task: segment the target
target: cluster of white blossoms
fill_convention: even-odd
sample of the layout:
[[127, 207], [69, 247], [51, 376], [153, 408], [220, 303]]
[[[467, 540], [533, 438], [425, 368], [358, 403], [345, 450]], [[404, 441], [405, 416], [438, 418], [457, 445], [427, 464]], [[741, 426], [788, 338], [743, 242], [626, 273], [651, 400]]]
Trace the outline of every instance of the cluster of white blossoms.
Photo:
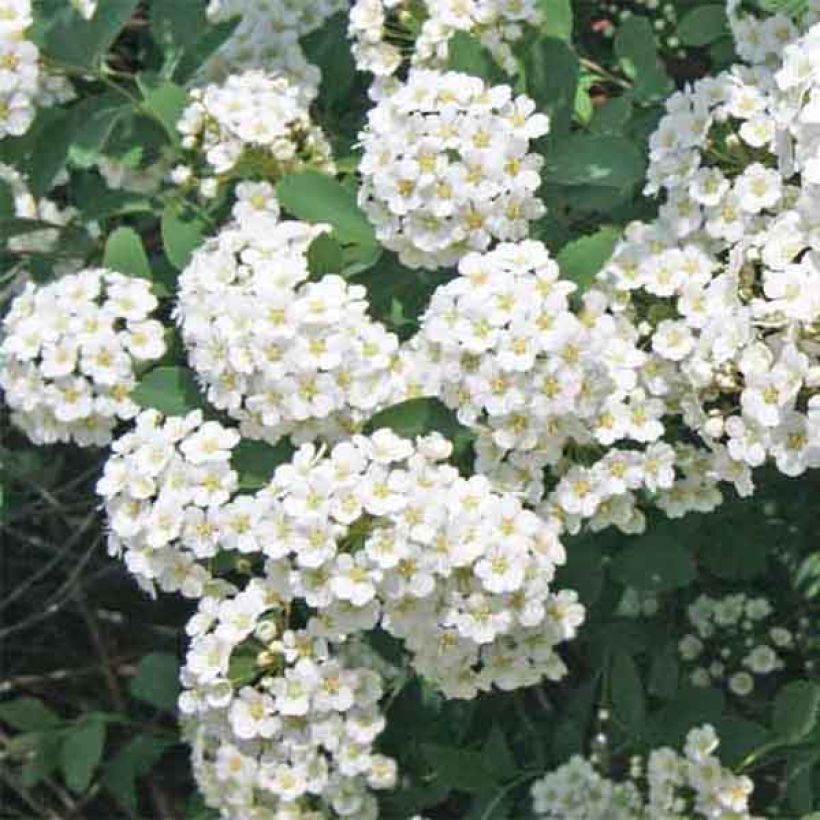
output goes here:
[[818, 190], [811, 177], [818, 144], [805, 129], [820, 86], [820, 73], [814, 80], [806, 58], [820, 30], [814, 29], [787, 50], [784, 64], [776, 73], [763, 66], [738, 66], [716, 78], [705, 79], [668, 99], [666, 114], [651, 138], [647, 191], [664, 195], [657, 222], [631, 225], [601, 277], [618, 294], [614, 300], [626, 314], [651, 319], [640, 323], [642, 346], [649, 348], [659, 394], [711, 452], [711, 473], [734, 484], [741, 495], [753, 492], [751, 470], [770, 460], [786, 475], [795, 476], [820, 464], [820, 263], [818, 239]]
[[[459, 421], [477, 431], [476, 471], [490, 477], [496, 485], [520, 492], [533, 505], [551, 491], [538, 511], [560, 516], [566, 528], [574, 533], [585, 518], [594, 530], [614, 524], [626, 532], [642, 531], [645, 517], [636, 504], [638, 491], [644, 491], [672, 517], [693, 509], [712, 509], [721, 499], [713, 483], [703, 479], [697, 453], [685, 445], [672, 446], [662, 441], [666, 406], [653, 389], [654, 373], [647, 369], [648, 354], [639, 348], [639, 333], [623, 314], [613, 314], [603, 293], [592, 288], [585, 293], [577, 310], [569, 302], [576, 285], [559, 278], [558, 266], [540, 241], [502, 244], [486, 254], [470, 253], [459, 262], [459, 277], [436, 290], [422, 319], [422, 329], [412, 343], [420, 362], [417, 367], [436, 375], [431, 390], [456, 411]], [[544, 469], [549, 468], [556, 483], [548, 486]]]
[[384, 97], [369, 111], [367, 124], [360, 136], [363, 152], [359, 168], [362, 180], [358, 201], [374, 225], [378, 240], [410, 267], [436, 268], [454, 264], [470, 250], [485, 250], [495, 240], [520, 240], [528, 234], [529, 222], [544, 214], [544, 205], [536, 196], [543, 159], [538, 153], [529, 153], [530, 141], [548, 133], [549, 118], [535, 112], [535, 103], [525, 95], [515, 96], [507, 85], [489, 87], [479, 78], [462, 73], [413, 70], [406, 81]]
[[397, 778], [395, 761], [374, 751], [373, 743], [386, 725], [378, 706], [384, 689], [379, 675], [371, 669], [349, 665], [327, 642], [302, 629], [288, 629], [282, 601], [264, 579], [254, 578], [240, 592], [226, 584], [202, 599], [186, 630], [191, 640], [181, 675], [183, 690], [179, 701], [184, 738], [191, 744], [194, 775], [206, 803], [228, 819], [287, 817], [292, 820], [334, 817], [374, 820], [379, 816], [376, 798], [368, 791], [392, 788]]
[[750, 778], [735, 775], [713, 754], [719, 743], [715, 730], [709, 724], [688, 731], [683, 754], [667, 747], [653, 750], [648, 757], [644, 784], [636, 777], [617, 782], [604, 777], [584, 758], [577, 756], [536, 782], [532, 788], [533, 808], [536, 816], [556, 820], [688, 820], [694, 818], [720, 818], [724, 820], [752, 820], [747, 802], [754, 786]]
[[209, 401], [241, 422], [242, 435], [274, 442], [287, 434], [302, 440], [320, 435], [334, 439], [365, 420], [389, 399], [392, 386], [391, 364], [398, 348], [398, 339], [368, 315], [365, 287], [349, 284], [336, 273], [311, 281], [307, 253], [310, 243], [328, 228], [296, 221], [279, 221], [277, 203], [268, 183], [241, 183], [237, 189], [238, 201], [234, 211], [237, 219], [199, 247], [180, 277], [176, 315], [191, 365], [207, 389]]
[[[312, 123], [309, 111], [309, 100], [287, 74], [250, 70], [243, 73], [230, 75], [223, 83], [215, 83], [190, 91], [191, 102], [184, 110], [177, 126], [182, 136], [182, 147], [192, 152], [194, 165], [204, 165], [198, 183], [201, 196], [212, 197], [217, 194], [220, 182], [232, 174], [245, 178], [261, 177], [274, 181], [286, 174], [309, 166], [332, 172], [331, 148], [320, 128]], [[200, 168], [179, 165], [172, 173], [172, 179], [179, 184], [188, 184], [200, 175]]]
[[119, 420], [131, 419], [139, 409], [129, 396], [136, 383], [136, 367], [160, 358], [165, 351], [164, 327], [149, 316], [158, 304], [147, 280], [129, 277], [106, 269], [86, 269], [41, 287], [29, 282], [23, 292], [14, 299], [2, 323], [0, 381], [14, 421], [36, 445], [72, 441], [82, 446], [108, 444]]
[[310, 98], [315, 96], [321, 77], [319, 69], [308, 62], [299, 42], [300, 38], [320, 27], [333, 14], [347, 7], [347, 0], [210, 0], [206, 12], [211, 23], [222, 23], [233, 20], [238, 20], [236, 27], [228, 39], [203, 67], [201, 73], [210, 80], [223, 81], [229, 74], [255, 69], [285, 74]]
[[798, 4], [782, 4], [782, 10], [759, 16], [749, 12], [755, 7], [740, 0], [727, 0], [726, 5], [727, 16], [737, 55], [748, 64], [774, 65], [781, 59], [784, 47], [795, 39], [799, 33], [818, 19], [820, 4], [815, 0], [807, 0]]
[[369, 437], [356, 435], [326, 453], [311, 444], [302, 445], [289, 463], [278, 466], [269, 485], [253, 495], [235, 495], [238, 478], [229, 463], [239, 435], [193, 413], [184, 419], [163, 420], [152, 410], [139, 414], [134, 430], [118, 439], [97, 490], [105, 499], [111, 529], [110, 552], [121, 555], [142, 585], [201, 598], [214, 580], [209, 568], [220, 552], [242, 561], [264, 560], [264, 584], [284, 602], [302, 601], [315, 612], [306, 626], [313, 636], [335, 642], [378, 626], [403, 641], [416, 669], [451, 697], [471, 697], [494, 686], [510, 689], [564, 676], [566, 668], [553, 647], [574, 636], [585, 614], [573, 591], [550, 591], [556, 567], [565, 561], [558, 521], [540, 519], [512, 495], [495, 493], [484, 477], [461, 478], [455, 468], [440, 462], [450, 456], [451, 445], [437, 433], [410, 443], [383, 428]]
[[527, 26], [539, 25], [541, 18], [537, 0], [423, 0], [419, 3], [414, 0], [355, 0], [349, 16], [348, 36], [353, 40], [352, 48], [357, 67], [380, 77], [390, 76], [398, 71], [410, 51], [410, 62], [415, 67], [440, 69], [447, 64], [449, 40], [458, 32], [469, 33], [488, 49], [496, 61], [511, 75], [519, 70], [511, 47], [523, 36]]
[[[199, 598], [213, 577], [208, 567], [219, 551], [222, 534], [226, 526], [223, 510], [238, 488], [238, 476], [231, 466], [231, 455], [240, 438], [238, 433], [213, 421], [205, 421], [201, 411], [194, 411], [184, 417], [163, 418], [156, 410], [144, 410], [136, 416], [133, 428], [116, 440], [96, 490], [104, 500], [109, 530], [108, 553], [121, 558], [142, 589], [153, 593], [156, 587], [166, 592], [180, 592], [188, 598]], [[249, 531], [247, 538], [254, 544], [258, 534]], [[232, 508], [228, 506], [226, 515], [230, 518]], [[245, 552], [241, 543], [236, 549]]]
[[[557, 522], [540, 519], [512, 495], [495, 492], [484, 477], [463, 478], [447, 463], [452, 446], [438, 433], [408, 441], [383, 428], [369, 436], [355, 435], [327, 451], [307, 443], [276, 469], [269, 484], [254, 494], [237, 494], [238, 476], [229, 462], [240, 435], [195, 413], [166, 420], [152, 409], [138, 414], [133, 429], [116, 441], [97, 490], [104, 500], [110, 528], [109, 552], [121, 556], [144, 589], [160, 588], [200, 600], [187, 631], [192, 639], [182, 674], [184, 690], [180, 700], [186, 735], [194, 750], [194, 771], [207, 802], [229, 818], [261, 817], [288, 808], [287, 817], [315, 817], [306, 810], [318, 800], [331, 817], [376, 818], [376, 803], [367, 790], [394, 786], [396, 765], [371, 749], [385, 722], [377, 707], [382, 691], [380, 674], [356, 665], [358, 637], [378, 627], [401, 641], [415, 669], [450, 697], [471, 698], [492, 688], [512, 689], [562, 677], [567, 670], [554, 648], [575, 635], [585, 613], [574, 592], [550, 590], [556, 568], [565, 560]], [[252, 575], [240, 592], [219, 574]]]
[[35, 44], [26, 38], [26, 32], [33, 22], [31, 0], [0, 0], [0, 139], [22, 135], [28, 130], [35, 116], [37, 107], [46, 106], [65, 101], [73, 97], [73, 89], [64, 77], [50, 74], [41, 68], [39, 50]]
[[687, 609], [688, 619], [695, 632], [684, 636], [678, 646], [680, 657], [694, 667], [690, 674], [691, 683], [698, 686], [709, 686], [715, 683], [724, 683], [733, 694], [743, 697], [753, 692], [756, 677], [769, 675], [785, 667], [782, 654], [795, 648], [795, 636], [788, 628], [771, 624], [773, 609], [768, 599], [738, 593], [716, 598], [700, 595]]

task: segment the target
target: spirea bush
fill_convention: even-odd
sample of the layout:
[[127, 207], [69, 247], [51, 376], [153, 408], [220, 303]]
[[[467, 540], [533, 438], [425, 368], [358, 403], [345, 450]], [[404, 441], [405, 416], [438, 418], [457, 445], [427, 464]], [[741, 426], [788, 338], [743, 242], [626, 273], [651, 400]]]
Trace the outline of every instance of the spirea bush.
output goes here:
[[[49, 788], [75, 813], [92, 804], [105, 816], [253, 820], [524, 820], [816, 818], [820, 809], [820, 512], [820, 23], [814, 2], [620, 4], [562, 0], [81, 0], [0, 0], [0, 267], [3, 285], [0, 376], [13, 463], [45, 453], [93, 460], [96, 514], [114, 573], [130, 575], [152, 609], [172, 600], [176, 656], [154, 652], [126, 671], [133, 697], [156, 708], [143, 731], [105, 668], [118, 711], [102, 712], [87, 698], [78, 716], [60, 717], [13, 682], [0, 685], [0, 720], [14, 732], [2, 754], [21, 770], [2, 779], [12, 798], [38, 811]], [[170, 799], [151, 780], [165, 761], [188, 761]]]

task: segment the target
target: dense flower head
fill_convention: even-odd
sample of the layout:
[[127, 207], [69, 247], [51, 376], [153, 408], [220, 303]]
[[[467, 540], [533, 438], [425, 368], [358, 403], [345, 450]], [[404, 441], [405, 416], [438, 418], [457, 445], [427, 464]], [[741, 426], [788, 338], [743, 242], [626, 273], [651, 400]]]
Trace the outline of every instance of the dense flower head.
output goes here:
[[746, 496], [753, 491], [751, 470], [771, 459], [781, 472], [791, 476], [820, 465], [820, 362], [816, 337], [820, 312], [820, 269], [817, 252], [817, 191], [812, 178], [812, 139], [803, 128], [811, 103], [811, 81], [799, 54], [801, 40], [786, 52], [784, 66], [775, 73], [765, 66], [737, 66], [715, 78], [707, 78], [668, 99], [667, 112], [651, 139], [647, 191], [664, 197], [656, 223], [632, 225], [602, 273], [603, 280], [622, 296], [617, 303], [629, 314], [647, 316], [642, 336], [652, 352], [652, 368], [668, 376], [664, 379], [667, 403], [676, 405], [685, 425], [697, 432], [713, 459], [713, 473]]
[[372, 746], [386, 724], [378, 706], [384, 690], [378, 673], [346, 663], [343, 652], [302, 630], [287, 628], [280, 599], [259, 579], [252, 579], [241, 591], [227, 587], [204, 599], [186, 628], [191, 641], [181, 675], [184, 689], [180, 697], [183, 734], [191, 745], [194, 775], [207, 804], [219, 810], [222, 818], [276, 817], [303, 818], [349, 817], [365, 820], [378, 818], [378, 806], [370, 791], [393, 788], [396, 778], [395, 761], [376, 752]]
[[239, 433], [216, 422], [203, 420], [202, 411], [194, 411], [183, 417], [163, 418], [156, 410], [144, 410], [136, 416], [133, 428], [116, 440], [96, 490], [104, 500], [109, 530], [108, 546], [109, 554], [121, 557], [142, 588], [152, 593], [156, 587], [167, 592], [179, 591], [187, 597], [199, 598], [212, 576], [206, 565], [219, 551], [221, 511], [238, 489], [238, 477], [230, 462], [232, 451], [239, 442]]
[[752, 820], [747, 802], [754, 786], [749, 778], [735, 775], [731, 770], [724, 767], [713, 753], [720, 742], [713, 728], [708, 724], [688, 731], [682, 754], [668, 747], [652, 750], [646, 764], [646, 786], [628, 777], [620, 782], [603, 777], [586, 758], [576, 755], [568, 762], [535, 782], [532, 788], [533, 808], [536, 816], [556, 820], [688, 820], [694, 818], [722, 818], [726, 820]]
[[440, 69], [446, 66], [450, 40], [456, 32], [466, 32], [477, 38], [508, 73], [513, 74], [518, 69], [511, 46], [521, 38], [528, 25], [537, 25], [541, 20], [537, 0], [425, 0], [421, 3], [410, 0], [356, 0], [350, 12], [348, 33], [353, 42], [353, 52], [358, 68], [382, 77], [394, 74], [402, 65], [406, 43], [390, 34], [397, 29], [408, 36], [412, 30], [418, 30], [410, 61], [415, 67]]
[[261, 69], [285, 74], [309, 96], [315, 96], [321, 77], [319, 69], [308, 62], [298, 40], [316, 29], [332, 14], [346, 7], [346, 0], [210, 0], [205, 13], [213, 24], [238, 19], [236, 27], [229, 38], [205, 64], [201, 73], [212, 80], [221, 81], [230, 74], [251, 69]]
[[72, 98], [73, 92], [69, 83], [64, 77], [49, 74], [41, 67], [39, 50], [35, 44], [26, 38], [26, 32], [33, 22], [31, 0], [0, 0], [0, 139], [19, 136], [25, 133], [33, 122], [37, 107], [62, 102]]
[[158, 304], [147, 280], [130, 277], [105, 269], [92, 267], [40, 287], [30, 282], [14, 300], [2, 323], [0, 382], [14, 422], [37, 444], [72, 441], [83, 446], [108, 444], [120, 419], [131, 419], [139, 409], [129, 396], [136, 382], [136, 367], [162, 357], [165, 350], [163, 325], [149, 317]]
[[[286, 174], [309, 166], [332, 171], [331, 149], [321, 129], [313, 124], [308, 109], [310, 98], [287, 74], [254, 70], [249, 70], [242, 73], [229, 75], [222, 83], [212, 83], [190, 92], [191, 102], [184, 110], [178, 124], [183, 146], [194, 153], [195, 165], [204, 160], [200, 188], [203, 196], [215, 196], [218, 182], [234, 173], [247, 177], [260, 176], [273, 181]], [[189, 181], [191, 170], [184, 174], [178, 169], [172, 177], [178, 181]]]
[[113, 554], [124, 552], [127, 565], [142, 583], [196, 597], [206, 596], [213, 580], [209, 567], [220, 552], [263, 565], [265, 583], [283, 602], [301, 600], [315, 612], [306, 626], [313, 635], [333, 642], [378, 626], [403, 641], [417, 669], [451, 697], [471, 697], [494, 686], [509, 689], [563, 676], [565, 669], [553, 646], [573, 637], [585, 614], [574, 592], [550, 590], [556, 567], [565, 560], [557, 521], [545, 521], [523, 507], [516, 496], [495, 492], [484, 477], [465, 479], [441, 460], [448, 458], [452, 446], [437, 433], [410, 443], [383, 428], [370, 436], [356, 435], [326, 453], [312, 444], [301, 445], [290, 462], [277, 467], [269, 485], [253, 495], [235, 495], [238, 479], [229, 462], [238, 435], [194, 413], [183, 419], [162, 420], [151, 410], [138, 416], [134, 430], [117, 441], [97, 491], [106, 499]]
[[399, 340], [368, 315], [365, 287], [350, 284], [334, 273], [313, 281], [309, 276], [307, 252], [311, 242], [328, 228], [280, 219], [270, 185], [245, 183], [238, 188], [237, 219], [198, 249], [180, 278], [176, 314], [191, 365], [205, 385], [210, 402], [241, 422], [242, 435], [274, 441], [288, 434], [298, 440], [320, 436], [332, 438], [367, 419], [390, 395], [392, 383], [390, 369]]
[[638, 346], [639, 330], [620, 312], [612, 312], [605, 292], [590, 288], [575, 304], [571, 300], [576, 285], [560, 278], [558, 266], [540, 242], [504, 243], [486, 254], [470, 253], [460, 261], [458, 277], [435, 291], [411, 349], [420, 360], [415, 369], [435, 372], [439, 382], [426, 386], [457, 412], [459, 420], [476, 431], [476, 470], [492, 479], [494, 483], [523, 493], [535, 505], [549, 492], [540, 511], [559, 515], [567, 528], [574, 532], [585, 518], [595, 530], [614, 524], [626, 532], [642, 531], [645, 521], [636, 504], [638, 491], [648, 495], [670, 515], [677, 516], [690, 509], [711, 509], [721, 498], [711, 483], [699, 474], [689, 448], [664, 442], [666, 404], [656, 387], [657, 375], [647, 369], [648, 354]]
[[367, 126], [359, 136], [364, 152], [359, 169], [363, 179], [358, 200], [374, 225], [378, 239], [386, 248], [396, 251], [404, 265], [434, 269], [453, 264], [469, 250], [485, 250], [493, 241], [520, 239], [527, 235], [529, 222], [544, 214], [544, 204], [535, 196], [544, 159], [537, 153], [528, 153], [531, 140], [548, 133], [548, 117], [535, 113], [535, 103], [524, 95], [516, 96], [508, 85], [488, 87], [480, 78], [460, 73], [413, 70], [406, 81], [384, 96], [368, 114]]

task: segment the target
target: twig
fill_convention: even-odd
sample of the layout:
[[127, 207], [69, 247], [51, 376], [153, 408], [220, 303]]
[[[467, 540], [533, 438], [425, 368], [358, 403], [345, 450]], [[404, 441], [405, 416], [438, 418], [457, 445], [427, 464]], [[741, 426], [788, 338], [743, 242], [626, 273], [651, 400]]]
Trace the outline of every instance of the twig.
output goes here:
[[5, 596], [0, 602], [0, 611], [10, 604], [36, 582], [47, 575], [52, 569], [58, 565], [73, 548], [96, 518], [96, 511], [92, 511], [68, 540], [55, 554], [52, 558]]
[[97, 537], [89, 548], [81, 557], [72, 573], [61, 586], [42, 610], [38, 611], [22, 621], [0, 630], [0, 639], [24, 630], [41, 622], [51, 617], [63, 608], [72, 599], [73, 587], [84, 568], [101, 543], [101, 539]]

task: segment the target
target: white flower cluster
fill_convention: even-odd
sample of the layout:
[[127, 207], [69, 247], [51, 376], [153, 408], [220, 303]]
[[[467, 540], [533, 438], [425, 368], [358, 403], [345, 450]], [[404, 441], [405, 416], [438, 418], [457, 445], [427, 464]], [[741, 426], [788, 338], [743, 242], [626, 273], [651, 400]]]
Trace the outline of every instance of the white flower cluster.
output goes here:
[[776, 75], [764, 67], [737, 67], [715, 78], [705, 79], [668, 99], [667, 112], [651, 139], [647, 192], [664, 194], [658, 220], [652, 225], [633, 224], [603, 272], [603, 278], [618, 292], [623, 310], [652, 318], [642, 325], [642, 344], [652, 350], [651, 364], [664, 400], [701, 439], [711, 453], [710, 475], [732, 483], [743, 496], [753, 492], [751, 471], [771, 458], [782, 473], [793, 476], [820, 465], [820, 351], [820, 265], [817, 212], [818, 192], [811, 179], [812, 139], [804, 141], [801, 121], [809, 116], [811, 94], [798, 52], [811, 34], [788, 52], [787, 62]]
[[[385, 429], [339, 443], [328, 452], [307, 443], [274, 472], [271, 483], [253, 495], [237, 495], [238, 476], [229, 463], [240, 435], [194, 413], [164, 420], [153, 410], [138, 415], [133, 430], [117, 440], [98, 486], [110, 522], [110, 552], [121, 555], [140, 584], [201, 599], [187, 630], [193, 638], [182, 677], [185, 688], [180, 704], [194, 751], [194, 768], [206, 799], [227, 817], [267, 816], [282, 803], [291, 807], [294, 816], [316, 796], [339, 817], [374, 818], [375, 803], [366, 790], [393, 786], [396, 766], [370, 748], [385, 723], [376, 706], [382, 694], [379, 674], [355, 667], [355, 650], [345, 662], [344, 644], [377, 627], [402, 641], [416, 669], [451, 697], [470, 698], [493, 687], [512, 689], [563, 676], [566, 670], [554, 647], [574, 636], [585, 614], [573, 591], [550, 591], [556, 567], [565, 560], [556, 522], [542, 520], [511, 495], [495, 493], [483, 477], [463, 478], [446, 463], [452, 446], [437, 433], [410, 442]], [[241, 592], [215, 576], [219, 569], [254, 575]]]
[[260, 69], [284, 74], [310, 98], [315, 96], [321, 77], [319, 69], [307, 61], [299, 42], [300, 38], [315, 30], [332, 14], [347, 7], [347, 0], [210, 0], [206, 13], [212, 24], [238, 19], [238, 25], [229, 38], [202, 68], [202, 74], [211, 80], [222, 81], [230, 74], [252, 69]]
[[715, 599], [707, 595], [700, 595], [687, 609], [688, 620], [694, 628], [694, 634], [688, 634], [678, 643], [679, 654], [684, 661], [697, 665], [690, 674], [691, 683], [698, 686], [708, 686], [715, 682], [725, 682], [731, 692], [742, 697], [750, 694], [754, 689], [755, 677], [768, 675], [783, 668], [784, 662], [781, 653], [795, 647], [795, 636], [788, 628], [769, 625], [774, 610], [767, 598], [736, 593]]
[[[121, 557], [142, 588], [150, 592], [157, 586], [166, 593], [180, 591], [185, 597], [198, 598], [204, 594], [205, 586], [212, 578], [207, 563], [218, 554], [224, 529], [233, 522], [234, 529], [240, 526], [238, 512], [235, 521], [228, 503], [238, 488], [238, 476], [230, 464], [232, 451], [239, 441], [239, 433], [212, 421], [204, 421], [200, 410], [183, 417], [164, 418], [155, 410], [144, 410], [137, 415], [133, 429], [116, 439], [96, 490], [104, 500], [109, 529], [108, 550], [111, 555]], [[257, 535], [250, 530], [245, 537], [254, 545]]]
[[184, 736], [192, 746], [193, 772], [207, 804], [229, 820], [282, 817], [291, 820], [336, 817], [375, 820], [378, 816], [378, 805], [369, 790], [389, 789], [396, 783], [395, 761], [373, 751], [373, 743], [386, 724], [378, 706], [382, 693], [382, 681], [374, 670], [346, 665], [325, 641], [302, 630], [281, 629], [284, 615], [280, 599], [262, 579], [252, 579], [241, 592], [228, 587], [203, 599], [186, 630], [192, 639], [181, 675], [184, 688], [180, 700]]
[[367, 126], [359, 136], [364, 151], [359, 170], [363, 178], [358, 201], [376, 228], [377, 239], [387, 248], [397, 252], [402, 262], [411, 267], [434, 268], [451, 265], [470, 250], [484, 250], [495, 240], [518, 240], [527, 236], [529, 223], [546, 212], [543, 203], [535, 196], [544, 159], [537, 153], [528, 153], [531, 140], [546, 134], [550, 123], [545, 115], [534, 113], [535, 103], [525, 95], [514, 97], [509, 85], [487, 87], [480, 78], [460, 73], [413, 70], [407, 80], [386, 96], [369, 112]]
[[331, 439], [364, 420], [389, 399], [392, 382], [390, 366], [398, 347], [398, 339], [368, 315], [365, 287], [349, 284], [333, 273], [311, 282], [307, 257], [309, 244], [327, 228], [296, 221], [279, 221], [276, 200], [268, 183], [243, 183], [237, 188], [236, 222], [229, 224], [194, 253], [191, 261], [180, 277], [176, 314], [191, 365], [207, 388], [209, 401], [241, 422], [242, 435], [274, 441], [289, 434], [300, 440], [320, 435]]
[[456, 32], [466, 32], [477, 38], [509, 74], [517, 73], [517, 65], [511, 46], [521, 38], [528, 25], [539, 25], [541, 18], [536, 0], [424, 0], [420, 3], [412, 0], [355, 0], [349, 16], [348, 36], [353, 40], [353, 52], [358, 68], [381, 77], [393, 75], [401, 67], [407, 46], [405, 40], [417, 31], [411, 59], [412, 66], [441, 69], [447, 62], [449, 41]]
[[66, 101], [73, 96], [73, 89], [64, 77], [49, 74], [40, 67], [38, 47], [26, 38], [26, 31], [33, 23], [31, 0], [0, 0], [0, 139], [9, 136], [20, 136], [28, 130], [35, 116], [36, 108]]
[[532, 787], [533, 806], [536, 816], [558, 820], [689, 820], [696, 818], [731, 820], [751, 820], [747, 801], [753, 789], [753, 782], [745, 776], [737, 776], [723, 766], [713, 753], [720, 742], [712, 726], [706, 725], [688, 731], [683, 755], [668, 747], [653, 750], [648, 757], [645, 791], [636, 780], [628, 779], [620, 783], [603, 777], [582, 757], [574, 756], [570, 761], [538, 781]]
[[86, 269], [41, 287], [29, 283], [23, 293], [16, 297], [2, 323], [0, 382], [15, 423], [37, 444], [72, 441], [82, 446], [108, 444], [119, 419], [131, 419], [139, 409], [129, 396], [136, 382], [135, 367], [161, 357], [165, 350], [163, 325], [149, 317], [158, 304], [147, 280], [133, 278], [105, 269]]
[[236, 495], [237, 476], [228, 462], [239, 435], [194, 413], [184, 419], [161, 420], [152, 410], [138, 415], [135, 430], [118, 440], [97, 491], [104, 497], [111, 528], [110, 552], [125, 555], [126, 564], [142, 583], [200, 598], [212, 580], [206, 565], [220, 553], [265, 557], [265, 582], [283, 601], [302, 600], [317, 613], [307, 624], [312, 635], [336, 642], [377, 625], [404, 642], [416, 668], [451, 697], [471, 697], [494, 686], [509, 689], [562, 677], [566, 670], [553, 646], [573, 637], [585, 614], [573, 591], [550, 592], [555, 567], [565, 561], [556, 521], [546, 521], [525, 510], [515, 496], [494, 493], [484, 478], [462, 479], [454, 468], [437, 462], [449, 456], [451, 445], [436, 433], [413, 444], [383, 429], [368, 437], [356, 436], [334, 447], [326, 458], [311, 444], [302, 445], [290, 463], [278, 467], [270, 484], [252, 496]]
[[31, 193], [23, 177], [11, 166], [0, 162], [0, 181], [8, 186], [14, 202], [14, 216], [21, 219], [34, 220], [50, 223], [50, 227], [25, 233], [7, 238], [7, 247], [13, 254], [47, 253], [53, 250], [59, 238], [60, 228], [68, 224], [77, 214], [76, 209], [69, 206], [62, 208], [48, 198], [36, 199]]
[[[713, 486], [698, 478], [696, 453], [684, 446], [673, 447], [661, 441], [666, 406], [653, 389], [653, 374], [646, 371], [647, 354], [638, 347], [639, 333], [624, 316], [612, 313], [602, 292], [592, 289], [584, 294], [581, 309], [576, 312], [568, 300], [576, 286], [560, 278], [557, 265], [540, 242], [502, 244], [486, 254], [470, 253], [459, 262], [459, 277], [437, 289], [422, 320], [422, 329], [413, 343], [419, 357], [440, 380], [433, 389], [457, 414], [460, 421], [478, 431], [476, 471], [491, 477], [495, 484], [522, 492], [531, 504], [539, 503], [547, 489], [553, 490], [541, 511], [559, 515], [571, 532], [586, 518], [594, 530], [614, 524], [628, 533], [643, 530], [644, 516], [636, 506], [636, 491], [645, 490], [669, 515], [679, 515], [689, 509], [711, 509], [720, 499]], [[559, 480], [553, 488], [545, 484], [545, 468], [550, 468]], [[627, 450], [612, 447], [619, 440], [630, 446]]]
[[[309, 166], [333, 172], [331, 149], [321, 129], [312, 123], [308, 108], [309, 103], [299, 86], [285, 74], [250, 70], [240, 74], [232, 74], [222, 83], [215, 83], [190, 91], [191, 102], [184, 110], [177, 126], [182, 136], [182, 146], [194, 153], [194, 163], [204, 160], [203, 178], [199, 184], [203, 197], [215, 196], [220, 181], [233, 172], [246, 178], [260, 175], [267, 179], [275, 180], [286, 174]], [[192, 168], [180, 166], [171, 173], [177, 183], [188, 183], [192, 176]]]
[[735, 46], [735, 52], [744, 62], [752, 64], [773, 64], [780, 60], [785, 46], [796, 38], [799, 31], [817, 19], [817, 13], [820, 7], [816, 0], [812, 0], [792, 6], [794, 14], [787, 13], [788, 5], [783, 3], [782, 11], [760, 16], [749, 12], [751, 7], [739, 0], [727, 0], [726, 5], [727, 16]]

